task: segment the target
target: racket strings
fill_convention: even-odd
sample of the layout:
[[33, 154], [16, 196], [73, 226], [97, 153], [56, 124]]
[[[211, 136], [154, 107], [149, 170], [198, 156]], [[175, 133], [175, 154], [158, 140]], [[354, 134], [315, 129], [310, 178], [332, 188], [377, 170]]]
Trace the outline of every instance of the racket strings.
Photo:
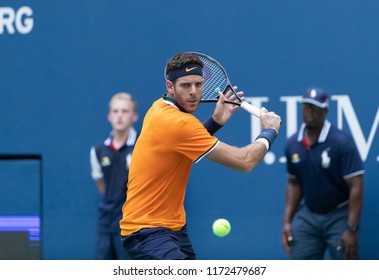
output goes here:
[[224, 71], [220, 66], [213, 62], [203, 57], [198, 57], [203, 61], [204, 65], [203, 70], [204, 85], [202, 97], [203, 100], [217, 99], [219, 91], [223, 92], [227, 86], [227, 77]]

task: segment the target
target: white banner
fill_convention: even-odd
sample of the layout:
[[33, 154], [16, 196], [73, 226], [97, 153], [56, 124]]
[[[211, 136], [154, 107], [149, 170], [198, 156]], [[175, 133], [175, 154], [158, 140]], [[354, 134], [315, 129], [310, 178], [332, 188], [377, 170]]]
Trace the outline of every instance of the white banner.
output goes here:
[[378, 270], [379, 261], [330, 261], [326, 260], [318, 261], [254, 260], [196, 261], [84, 261], [60, 261], [52, 260], [50, 261], [0, 261], [0, 279], [27, 279], [50, 280], [54, 279], [70, 280], [83, 279], [102, 280], [131, 279], [129, 280], [149, 279], [182, 280], [189, 279], [194, 280], [199, 279], [226, 279], [231, 280], [256, 279], [273, 280], [288, 279], [295, 280], [330, 279], [334, 276], [344, 280], [355, 279], [378, 279], [379, 275]]

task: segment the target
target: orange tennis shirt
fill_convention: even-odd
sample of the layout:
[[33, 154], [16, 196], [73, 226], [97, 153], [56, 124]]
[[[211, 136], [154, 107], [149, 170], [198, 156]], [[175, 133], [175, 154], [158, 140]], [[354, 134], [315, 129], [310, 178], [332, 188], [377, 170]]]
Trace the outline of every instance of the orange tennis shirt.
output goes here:
[[176, 231], [180, 230], [186, 223], [186, 215], [184, 207], [184, 202], [187, 184], [193, 162], [197, 162], [213, 149], [218, 144], [218, 139], [210, 134], [199, 120], [191, 114], [181, 111], [179, 106], [171, 98], [165, 97], [156, 100], [145, 116], [141, 133], [136, 143], [132, 157], [129, 174], [127, 199], [123, 207], [123, 217], [120, 223], [121, 235], [126, 236], [143, 228], [163, 227]]

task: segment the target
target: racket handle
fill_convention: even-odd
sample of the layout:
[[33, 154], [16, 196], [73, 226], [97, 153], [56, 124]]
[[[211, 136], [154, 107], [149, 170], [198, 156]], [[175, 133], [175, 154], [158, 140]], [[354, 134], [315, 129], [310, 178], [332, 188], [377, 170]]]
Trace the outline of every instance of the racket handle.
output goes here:
[[260, 109], [256, 107], [245, 101], [243, 101], [240, 106], [242, 108], [248, 112], [252, 114], [258, 118], [260, 118]]

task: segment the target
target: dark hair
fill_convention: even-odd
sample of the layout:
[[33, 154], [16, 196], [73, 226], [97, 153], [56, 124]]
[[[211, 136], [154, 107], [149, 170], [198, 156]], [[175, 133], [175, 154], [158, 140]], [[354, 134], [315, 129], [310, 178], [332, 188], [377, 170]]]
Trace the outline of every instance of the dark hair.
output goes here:
[[186, 65], [191, 64], [199, 64], [202, 68], [205, 64], [195, 55], [189, 52], [183, 52], [175, 55], [167, 62], [166, 67], [166, 73], [165, 73], [167, 76], [168, 71], [173, 69], [177, 69], [181, 68]]

